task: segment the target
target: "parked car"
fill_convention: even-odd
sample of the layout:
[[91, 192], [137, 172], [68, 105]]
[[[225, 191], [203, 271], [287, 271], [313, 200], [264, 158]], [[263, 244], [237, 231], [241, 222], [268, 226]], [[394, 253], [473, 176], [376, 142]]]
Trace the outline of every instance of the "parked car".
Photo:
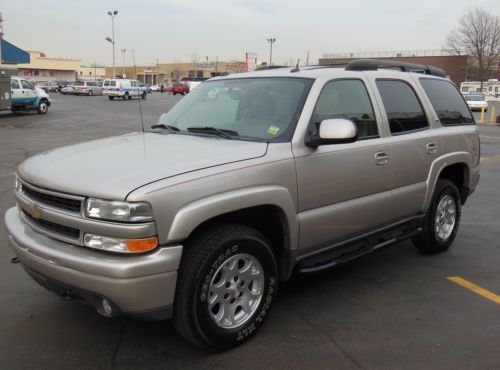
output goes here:
[[103, 91], [102, 86], [96, 82], [92, 81], [76, 81], [72, 86], [72, 90], [68, 92], [69, 94], [80, 95], [86, 95], [90, 96], [95, 95], [102, 95]]
[[70, 86], [75, 82], [61, 81], [57, 81], [57, 91], [60, 92], [65, 87]]
[[48, 82], [42, 81], [36, 81], [35, 83], [35, 87], [39, 88], [43, 90], [47, 93], [49, 92], [49, 87]]
[[40, 114], [45, 114], [50, 106], [52, 101], [45, 89], [35, 86], [27, 80], [19, 77], [11, 76], [11, 111], [13, 112], [35, 110]]
[[[263, 325], [275, 303], [280, 282], [288, 280], [294, 271], [308, 273], [324, 270], [409, 238], [422, 253], [434, 254], [449, 249], [458, 233], [462, 208], [479, 182], [480, 141], [473, 117], [462, 96], [443, 70], [423, 65], [377, 60], [357, 60], [344, 67], [324, 67], [278, 68], [214, 78], [202, 84], [160, 118], [151, 130], [55, 149], [29, 158], [18, 167], [15, 188], [16, 205], [6, 212], [5, 222], [9, 243], [26, 271], [40, 284], [68, 299], [83, 300], [103, 316], [128, 315], [153, 319], [173, 318], [173, 326], [185, 339], [202, 348], [217, 351], [240, 345], [255, 335]], [[109, 79], [108, 88], [119, 89], [118, 81]]]
[[488, 109], [488, 103], [485, 99], [484, 95], [482, 94], [470, 94], [465, 97], [465, 101], [466, 100], [469, 107], [472, 111], [482, 111], [483, 109], [486, 113]]
[[68, 84], [60, 88], [59, 92], [64, 95], [69, 94], [71, 94], [73, 91], [73, 84], [71, 83], [72, 84]]
[[160, 90], [160, 86], [158, 85], [151, 85], [151, 88], [150, 86], [151, 91], [156, 92]]
[[147, 93], [146, 88], [142, 86], [140, 81], [127, 79], [109, 79], [104, 81], [103, 86], [103, 95], [108, 96], [109, 100], [113, 100], [115, 97], [125, 99], [123, 100], [132, 99], [133, 96], [137, 97], [141, 97], [142, 99], [146, 99]]
[[174, 95], [180, 94], [183, 95], [189, 93], [189, 88], [187, 84], [181, 83], [174, 83], [172, 87], [167, 88], [167, 92], [171, 93]]

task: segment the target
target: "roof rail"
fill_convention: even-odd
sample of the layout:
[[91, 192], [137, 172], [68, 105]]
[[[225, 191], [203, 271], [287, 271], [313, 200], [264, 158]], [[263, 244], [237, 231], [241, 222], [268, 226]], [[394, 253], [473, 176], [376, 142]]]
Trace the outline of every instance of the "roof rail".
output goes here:
[[274, 69], [284, 68], [288, 68], [290, 67], [282, 66], [275, 65], [273, 66], [261, 66], [255, 69], [255, 71], [260, 71]]
[[446, 77], [446, 73], [444, 70], [437, 67], [427, 65], [411, 63], [396, 61], [382, 60], [376, 59], [359, 59], [351, 62], [346, 66], [345, 70], [356, 71], [370, 71], [377, 70], [380, 68], [396, 68], [404, 72], [413, 72], [426, 74], [441, 77]]

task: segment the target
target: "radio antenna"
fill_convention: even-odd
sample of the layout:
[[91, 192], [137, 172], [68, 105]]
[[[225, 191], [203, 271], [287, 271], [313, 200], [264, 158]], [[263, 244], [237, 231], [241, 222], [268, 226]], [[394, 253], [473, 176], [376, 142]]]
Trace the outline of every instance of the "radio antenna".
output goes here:
[[[141, 122], [141, 126], [142, 132], [145, 132], [144, 125], [142, 107], [141, 101], [142, 99], [142, 94], [139, 98], [139, 107]], [[134, 66], [134, 70], [136, 77], [137, 75], [137, 69], [135, 60], [135, 56], [134, 49], [132, 49], [132, 53]]]

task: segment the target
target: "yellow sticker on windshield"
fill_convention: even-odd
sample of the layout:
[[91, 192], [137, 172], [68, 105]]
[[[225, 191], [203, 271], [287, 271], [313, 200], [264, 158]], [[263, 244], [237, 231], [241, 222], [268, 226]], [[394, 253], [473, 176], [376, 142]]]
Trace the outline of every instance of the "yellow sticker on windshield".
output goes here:
[[275, 135], [279, 132], [280, 128], [275, 126], [270, 126], [267, 131], [267, 133], [274, 136]]

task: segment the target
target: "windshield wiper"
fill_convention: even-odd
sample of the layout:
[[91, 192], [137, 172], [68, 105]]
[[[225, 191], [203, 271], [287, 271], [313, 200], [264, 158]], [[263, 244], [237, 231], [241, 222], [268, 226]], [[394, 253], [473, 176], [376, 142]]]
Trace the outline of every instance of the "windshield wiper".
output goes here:
[[151, 129], [155, 129], [158, 128], [165, 129], [170, 133], [175, 133], [180, 131], [179, 128], [176, 127], [171, 125], [165, 124], [155, 124], [150, 127]]
[[214, 134], [224, 138], [232, 140], [234, 135], [235, 136], [239, 136], [238, 132], [231, 130], [224, 129], [220, 129], [213, 127], [190, 127], [186, 129], [190, 132]]

